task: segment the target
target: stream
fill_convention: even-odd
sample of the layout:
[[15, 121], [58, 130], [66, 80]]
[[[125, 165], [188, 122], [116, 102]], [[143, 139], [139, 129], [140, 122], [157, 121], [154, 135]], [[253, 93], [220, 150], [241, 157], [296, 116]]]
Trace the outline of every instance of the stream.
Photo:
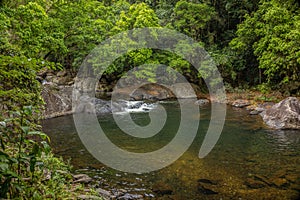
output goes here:
[[[140, 195], [145, 199], [273, 199], [283, 200], [288, 199], [300, 199], [300, 130], [270, 130], [264, 125], [260, 116], [250, 115], [246, 110], [227, 106], [227, 114], [224, 128], [218, 142], [210, 153], [206, 157], [199, 159], [198, 154], [210, 121], [211, 113], [210, 104], [200, 107], [200, 114], [196, 116], [188, 116], [193, 120], [199, 121], [199, 127], [197, 135], [189, 149], [174, 163], [160, 170], [147, 173], [135, 174], [118, 171], [110, 168], [101, 163], [90, 154], [81, 141], [75, 127], [72, 115], [44, 120], [42, 124], [44, 131], [51, 137], [51, 145], [55, 154], [71, 161], [74, 168], [75, 173], [85, 173], [93, 178], [93, 187], [103, 189], [113, 193], [121, 190], [132, 195]], [[136, 138], [122, 132], [115, 122], [112, 114], [99, 115], [98, 120], [107, 137], [116, 145], [124, 150], [141, 153], [154, 151], [161, 148], [170, 142], [175, 136], [180, 120], [180, 105], [175, 101], [173, 102], [160, 102], [167, 112], [167, 121], [162, 131], [150, 138]], [[129, 113], [135, 123], [144, 126], [150, 122], [148, 110], [156, 107], [148, 104], [140, 104], [144, 109], [131, 105], [134, 112]]]

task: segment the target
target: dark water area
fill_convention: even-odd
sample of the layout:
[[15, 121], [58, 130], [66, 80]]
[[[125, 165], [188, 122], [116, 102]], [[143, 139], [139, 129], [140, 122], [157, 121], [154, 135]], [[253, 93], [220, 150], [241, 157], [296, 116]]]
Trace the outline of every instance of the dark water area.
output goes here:
[[[76, 173], [86, 173], [93, 177], [95, 181], [94, 186], [112, 191], [116, 188], [123, 189], [132, 194], [141, 194], [146, 199], [265, 199], [300, 199], [300, 130], [270, 130], [264, 125], [260, 116], [253, 116], [243, 109], [235, 109], [228, 105], [225, 125], [219, 140], [211, 152], [206, 157], [199, 159], [198, 154], [209, 124], [211, 115], [210, 104], [200, 108], [200, 114], [196, 116], [188, 116], [193, 120], [199, 120], [199, 127], [197, 135], [189, 149], [174, 163], [160, 170], [143, 174], [134, 174], [121, 172], [110, 168], [95, 159], [88, 151], [82, 143], [76, 130], [72, 116], [66, 116], [45, 120], [43, 124], [44, 131], [50, 136], [52, 148], [56, 154], [66, 159], [70, 159]], [[180, 108], [177, 102], [162, 104], [167, 111], [168, 116], [166, 124], [161, 132], [150, 138], [141, 139], [132, 137], [122, 132], [115, 123], [113, 116], [109, 114], [97, 117], [107, 137], [116, 145], [124, 150], [140, 153], [154, 151], [163, 147], [173, 139], [177, 131], [180, 120]], [[149, 113], [132, 113], [131, 116], [135, 123], [141, 125], [146, 125], [150, 122]]]

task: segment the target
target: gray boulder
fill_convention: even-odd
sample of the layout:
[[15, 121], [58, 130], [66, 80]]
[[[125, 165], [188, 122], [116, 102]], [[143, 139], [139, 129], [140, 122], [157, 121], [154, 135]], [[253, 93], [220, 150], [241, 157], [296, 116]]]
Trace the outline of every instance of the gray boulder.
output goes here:
[[276, 129], [300, 129], [300, 101], [295, 97], [288, 97], [270, 108], [262, 112], [261, 115], [262, 116], [265, 123], [270, 127]]
[[248, 100], [240, 99], [235, 100], [232, 104], [232, 106], [239, 108], [242, 108], [247, 106], [251, 104], [250, 103]]

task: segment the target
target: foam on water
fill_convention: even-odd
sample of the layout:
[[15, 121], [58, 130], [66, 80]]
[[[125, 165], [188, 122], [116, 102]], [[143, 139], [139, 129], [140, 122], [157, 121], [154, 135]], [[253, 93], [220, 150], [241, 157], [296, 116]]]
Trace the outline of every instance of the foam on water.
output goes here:
[[127, 101], [126, 103], [127, 107], [125, 108], [125, 112], [133, 113], [144, 112], [148, 112], [157, 107], [157, 103], [148, 103], [141, 101]]

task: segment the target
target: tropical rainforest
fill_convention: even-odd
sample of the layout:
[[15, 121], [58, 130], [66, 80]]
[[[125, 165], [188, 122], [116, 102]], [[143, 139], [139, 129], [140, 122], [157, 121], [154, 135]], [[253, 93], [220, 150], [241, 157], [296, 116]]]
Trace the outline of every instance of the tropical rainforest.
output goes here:
[[[291, 95], [299, 95], [300, 88], [300, 2], [295, 0], [156, 0], [102, 0], [79, 0], [75, 1], [67, 0], [0, 0], [0, 7], [0, 158], [0, 198], [53, 198], [57, 199], [70, 197], [71, 193], [68, 188], [69, 179], [68, 174], [64, 173], [68, 167], [62, 160], [54, 157], [48, 144], [49, 138], [41, 132], [39, 124], [40, 114], [43, 104], [40, 94], [40, 83], [36, 79], [37, 72], [45, 67], [56, 70], [67, 69], [77, 70], [85, 58], [93, 49], [103, 41], [118, 33], [136, 28], [151, 27], [161, 27], [175, 30], [192, 38], [202, 46], [214, 59], [227, 87], [254, 88], [263, 92], [275, 90]], [[144, 63], [161, 63], [166, 64], [180, 71], [186, 72], [189, 64], [175, 55], [152, 49], [142, 49], [129, 53], [118, 59], [106, 74], [122, 73]], [[53, 177], [49, 181], [45, 176], [51, 170]]]

